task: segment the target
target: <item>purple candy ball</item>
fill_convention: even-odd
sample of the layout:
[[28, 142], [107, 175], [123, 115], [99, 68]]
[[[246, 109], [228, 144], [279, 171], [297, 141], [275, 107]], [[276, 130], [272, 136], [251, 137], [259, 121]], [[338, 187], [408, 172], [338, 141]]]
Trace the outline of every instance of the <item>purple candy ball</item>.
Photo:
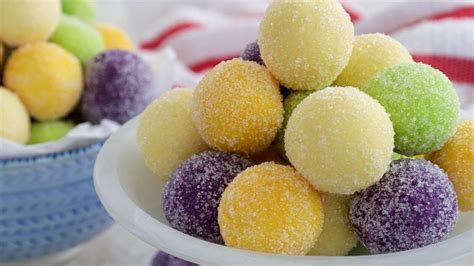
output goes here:
[[351, 204], [350, 213], [350, 219], [354, 229], [360, 240], [371, 252], [376, 254], [402, 251], [422, 247], [444, 240], [452, 230], [457, 220], [457, 198], [452, 184], [445, 173], [437, 166], [426, 160], [403, 159], [391, 162], [390, 169], [384, 175], [381, 180], [374, 185], [360, 192], [356, 193]]
[[174, 173], [170, 175], [169, 179], [164, 188], [163, 195], [163, 208], [166, 217], [172, 227], [186, 234], [216, 243], [222, 244], [223, 240], [219, 230], [218, 219], [218, 207], [222, 194], [229, 183], [241, 172], [253, 164], [243, 156], [231, 153], [216, 151], [206, 151], [192, 156], [178, 166]]
[[260, 53], [259, 45], [258, 45], [257, 41], [250, 43], [246, 46], [245, 50], [241, 53], [241, 57], [243, 60], [256, 62], [257, 63], [261, 65], [264, 65], [264, 63]]
[[154, 94], [151, 69], [139, 56], [131, 52], [123, 50], [107, 50], [95, 56], [88, 64], [86, 68], [85, 82], [86, 88], [84, 91], [81, 103], [81, 112], [85, 119], [94, 123], [99, 123], [103, 119], [110, 119], [122, 124], [142, 112], [151, 101], [155, 98]]
[[151, 265], [152, 266], [195, 266], [198, 265], [171, 255], [167, 253], [161, 251], [156, 254], [156, 255], [153, 259]]

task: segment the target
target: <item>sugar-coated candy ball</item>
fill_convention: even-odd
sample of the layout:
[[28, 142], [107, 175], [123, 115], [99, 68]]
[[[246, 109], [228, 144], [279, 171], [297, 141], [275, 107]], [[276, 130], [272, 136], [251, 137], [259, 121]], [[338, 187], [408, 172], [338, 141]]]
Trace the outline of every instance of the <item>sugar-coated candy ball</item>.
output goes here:
[[34, 122], [31, 126], [30, 137], [28, 144], [37, 144], [46, 142], [55, 141], [63, 138], [75, 126], [73, 122], [57, 120], [55, 121]]
[[218, 223], [218, 207], [223, 192], [230, 182], [241, 172], [253, 164], [241, 155], [226, 152], [216, 151], [206, 151], [192, 156], [177, 167], [170, 177], [164, 188], [163, 195], [163, 209], [166, 217], [172, 227], [182, 232], [204, 240], [216, 243], [223, 243]]
[[309, 95], [315, 91], [309, 90], [307, 91], [296, 91], [291, 93], [284, 101], [284, 117], [282, 125], [278, 131], [275, 141], [275, 145], [281, 155], [288, 161], [285, 150], [284, 145], [284, 139], [286, 128], [289, 118], [298, 104]]
[[408, 63], [394, 66], [378, 73], [360, 89], [379, 101], [390, 115], [395, 131], [395, 151], [408, 156], [428, 153], [440, 149], [445, 142], [454, 134], [458, 122], [460, 104], [456, 92], [448, 78], [441, 72], [427, 65], [419, 63]]
[[95, 0], [62, 0], [62, 9], [65, 14], [68, 14], [79, 18], [84, 21], [88, 22], [94, 19], [96, 15], [96, 13], [97, 5]]
[[373, 34], [366, 34], [355, 37], [351, 56], [349, 62], [337, 79], [333, 84], [340, 86], [351, 86], [359, 88], [363, 85], [378, 72], [398, 64], [413, 62], [412, 58], [407, 49], [400, 43], [396, 40], [386, 35], [378, 33]]
[[350, 219], [360, 241], [373, 253], [390, 253], [422, 247], [444, 240], [452, 230], [457, 220], [457, 206], [456, 195], [452, 185], [447, 176], [439, 167], [426, 160], [414, 159], [403, 159], [392, 162], [389, 170], [378, 183], [360, 192], [356, 193], [351, 204], [350, 213]]
[[314, 185], [316, 189], [326, 192], [340, 194], [350, 194], [367, 187], [379, 180], [388, 168], [390, 163], [394, 145], [394, 131], [389, 116], [378, 102], [358, 89], [351, 87], [330, 87], [321, 91], [317, 91], [306, 98], [296, 107], [288, 122], [285, 135], [285, 146], [286, 154], [293, 166]]
[[474, 119], [470, 119], [462, 122], [458, 127], [457, 131], [453, 137], [444, 145], [442, 149], [433, 153], [428, 156], [428, 159], [442, 168], [447, 174], [454, 186], [454, 188], [457, 194], [459, 209], [463, 211], [474, 211]]
[[198, 265], [171, 255], [162, 251], [159, 251], [153, 259], [151, 263], [151, 266], [196, 266]]
[[25, 107], [21, 101], [18, 96], [13, 93], [5, 88], [0, 86], [0, 138], [5, 138], [12, 141], [16, 142], [20, 144], [24, 144], [28, 141], [29, 137], [30, 129], [30, 120], [29, 116]]
[[324, 213], [324, 222], [321, 234], [314, 246], [308, 254], [308, 255], [319, 256], [343, 256], [348, 254], [357, 244], [358, 240], [349, 220], [349, 208], [351, 196], [347, 195], [341, 195], [326, 193], [322, 193], [321, 197]]
[[19, 46], [28, 43], [47, 40], [53, 32], [58, 24], [61, 12], [61, 5], [60, 0], [2, 0], [0, 3], [0, 39], [9, 46]]
[[221, 150], [249, 154], [264, 150], [269, 147], [282, 123], [283, 115], [282, 97], [280, 92], [278, 83], [266, 68], [254, 62], [245, 61], [241, 59], [234, 59], [219, 64], [204, 76], [197, 86], [194, 93], [192, 117], [202, 138], [213, 148]]
[[261, 57], [259, 46], [256, 40], [255, 42], [254, 42], [247, 44], [246, 48], [242, 51], [241, 56], [242, 59], [248, 61], [252, 61], [257, 63], [261, 65], [264, 65], [263, 59]]
[[119, 28], [115, 26], [109, 24], [99, 23], [94, 24], [96, 30], [101, 34], [104, 43], [105, 49], [119, 49], [132, 50], [133, 46], [132, 42], [126, 33]]
[[79, 60], [67, 51], [55, 44], [43, 42], [38, 42], [25, 45], [19, 48], [12, 53], [7, 62], [5, 67], [3, 79], [5, 86], [18, 94], [31, 116], [38, 120], [51, 120], [63, 117], [73, 110], [80, 98], [83, 88], [83, 82], [82, 69]]
[[144, 60], [134, 53], [124, 50], [107, 50], [95, 56], [87, 65], [86, 72], [86, 86], [81, 103], [81, 110], [83, 117], [94, 123], [98, 123], [103, 119], [109, 119], [122, 124], [142, 112], [150, 102], [154, 100], [156, 92], [153, 87], [153, 78], [150, 68]]
[[295, 90], [311, 90], [324, 88], [331, 84], [343, 70], [350, 58], [354, 36], [354, 29], [349, 16], [337, 0], [311, 0], [307, 1], [293, 0], [276, 0], [271, 2], [261, 22], [258, 42], [263, 61], [273, 75], [279, 80], [282, 85]]
[[185, 88], [177, 88], [163, 94], [145, 109], [141, 116], [137, 132], [137, 139], [145, 164], [154, 174], [163, 179], [167, 179], [180, 163], [187, 159], [192, 155], [203, 151], [208, 147], [202, 139], [197, 131], [191, 118], [191, 105], [193, 90]]
[[269, 162], [249, 168], [238, 175], [224, 191], [219, 207], [218, 217], [220, 230], [226, 246], [269, 253], [296, 255], [304, 255], [313, 247], [321, 232], [324, 219], [323, 208], [319, 194], [294, 168]]
[[104, 44], [101, 35], [90, 25], [75, 17], [63, 14], [60, 20], [60, 22], [54, 33], [50, 39], [50, 41], [61, 46], [76, 56], [82, 63], [86, 63], [93, 57], [104, 49]]

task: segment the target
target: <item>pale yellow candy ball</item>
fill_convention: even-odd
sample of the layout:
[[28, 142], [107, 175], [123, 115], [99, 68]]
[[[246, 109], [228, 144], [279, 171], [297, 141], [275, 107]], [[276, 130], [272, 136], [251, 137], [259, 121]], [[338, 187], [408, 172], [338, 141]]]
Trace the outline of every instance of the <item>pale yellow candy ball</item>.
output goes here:
[[320, 234], [323, 225], [324, 215], [319, 194], [294, 168], [276, 164], [272, 162], [267, 162], [247, 169], [239, 174], [224, 191], [218, 209], [218, 221], [221, 234], [227, 246], [255, 251], [280, 254], [305, 255], [313, 246]]
[[5, 86], [18, 94], [31, 116], [38, 120], [54, 120], [65, 116], [70, 113], [79, 101], [83, 88], [83, 80], [81, 64], [77, 58], [56, 44], [43, 42], [38, 42], [25, 45], [15, 50], [6, 62], [3, 79]]
[[187, 159], [191, 156], [207, 149], [207, 146], [198, 133], [191, 118], [191, 105], [193, 90], [186, 88], [179, 88], [167, 92], [162, 95], [145, 109], [141, 116], [139, 126], [137, 132], [137, 139], [145, 164], [155, 175], [166, 180], [170, 174], [174, 171], [178, 164]]
[[317, 91], [306, 98], [296, 107], [288, 122], [285, 134], [285, 146], [286, 154], [293, 166], [315, 186], [320, 191], [339, 194], [351, 194], [357, 191], [368, 187], [378, 181], [389, 167], [394, 146], [394, 130], [388, 114], [382, 106], [374, 99], [354, 87], [330, 87], [321, 91]]
[[337, 0], [276, 0], [271, 2], [261, 22], [258, 40], [262, 57], [266, 65], [273, 75], [286, 87], [297, 90], [321, 89], [331, 84], [343, 70], [350, 58], [354, 36], [354, 30], [349, 16]]
[[351, 86], [360, 88], [363, 85], [378, 72], [397, 64], [413, 62], [413, 60], [407, 49], [400, 43], [396, 40], [383, 34], [378, 33], [374, 34], [368, 34], [357, 36], [355, 37], [353, 50], [349, 62], [337, 79], [334, 83], [339, 86]]
[[133, 43], [125, 32], [119, 28], [115, 26], [109, 24], [101, 23], [95, 23], [94, 26], [95, 28], [101, 35], [106, 49], [116, 49], [133, 50]]
[[0, 138], [5, 138], [20, 144], [24, 144], [28, 141], [29, 137], [30, 127], [30, 119], [27, 112], [25, 107], [17, 95], [10, 91], [0, 86]]
[[44, 41], [48, 39], [54, 31], [59, 21], [61, 10], [61, 5], [60, 0], [0, 0], [0, 36], [7, 45], [12, 46], [17, 46], [37, 41]]
[[347, 195], [341, 195], [326, 193], [322, 193], [321, 196], [324, 213], [324, 223], [322, 231], [315, 245], [307, 255], [320, 256], [343, 256], [348, 254], [356, 245], [358, 240], [349, 220], [349, 207], [351, 196]]

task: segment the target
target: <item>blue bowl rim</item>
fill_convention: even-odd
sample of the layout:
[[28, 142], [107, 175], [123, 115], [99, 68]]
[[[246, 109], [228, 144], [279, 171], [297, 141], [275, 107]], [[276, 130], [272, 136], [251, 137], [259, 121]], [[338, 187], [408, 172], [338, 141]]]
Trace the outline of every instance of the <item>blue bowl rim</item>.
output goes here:
[[99, 148], [103, 145], [104, 141], [100, 141], [95, 143], [80, 147], [68, 150], [60, 151], [56, 152], [25, 157], [16, 158], [0, 159], [0, 167], [9, 166], [19, 166], [26, 165], [31, 163], [46, 162], [58, 159], [67, 159], [74, 156], [84, 154], [89, 152], [92, 150], [97, 149], [98, 153]]

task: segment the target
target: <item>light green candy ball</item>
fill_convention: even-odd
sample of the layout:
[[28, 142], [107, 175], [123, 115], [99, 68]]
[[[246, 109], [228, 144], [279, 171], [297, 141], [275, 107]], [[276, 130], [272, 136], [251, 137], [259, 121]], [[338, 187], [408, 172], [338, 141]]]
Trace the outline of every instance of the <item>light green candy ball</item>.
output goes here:
[[27, 144], [37, 144], [52, 141], [58, 140], [62, 138], [74, 127], [74, 123], [68, 121], [64, 121], [58, 120], [60, 121], [54, 121], [36, 122], [31, 125], [30, 138]]
[[59, 45], [73, 54], [83, 63], [86, 63], [93, 57], [104, 49], [104, 44], [101, 35], [91, 26], [77, 18], [63, 14], [59, 24], [54, 34], [50, 39], [50, 41]]
[[92, 20], [96, 17], [96, 8], [97, 10], [96, 1], [94, 0], [62, 0], [62, 9], [65, 14], [68, 14], [79, 18], [84, 21], [88, 22]]
[[284, 159], [288, 161], [285, 150], [284, 139], [286, 127], [289, 119], [294, 110], [300, 102], [315, 91], [313, 89], [308, 91], [294, 91], [285, 99], [284, 104], [284, 117], [282, 125], [277, 134], [275, 141], [275, 146], [280, 154]]
[[444, 143], [454, 134], [459, 117], [460, 104], [456, 92], [448, 78], [441, 72], [427, 65], [419, 63], [408, 63], [394, 66], [374, 76], [361, 90], [378, 100], [390, 115], [395, 131], [395, 151], [401, 154], [409, 156], [428, 153], [441, 148]]

